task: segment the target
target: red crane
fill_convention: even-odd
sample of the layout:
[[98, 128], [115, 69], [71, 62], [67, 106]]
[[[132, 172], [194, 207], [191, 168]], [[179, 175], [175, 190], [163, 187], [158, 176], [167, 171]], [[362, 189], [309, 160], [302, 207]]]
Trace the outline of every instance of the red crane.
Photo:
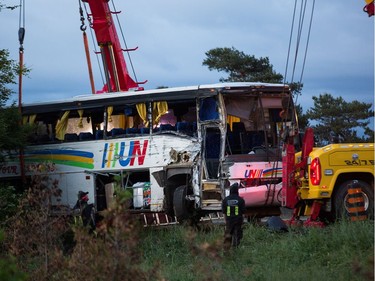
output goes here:
[[117, 33], [110, 9], [108, 4], [109, 0], [82, 0], [83, 2], [87, 2], [90, 8], [92, 20], [92, 27], [94, 30], [98, 44], [100, 48], [106, 80], [106, 84], [103, 89], [103, 92], [125, 91], [132, 90], [143, 90], [139, 86], [140, 83], [136, 82], [130, 77], [125, 60], [123, 55], [123, 51], [130, 51], [122, 49]]
[[374, 16], [374, 5], [375, 5], [373, 0], [365, 0], [366, 4], [364, 8], [363, 7], [363, 11], [367, 13], [369, 17]]

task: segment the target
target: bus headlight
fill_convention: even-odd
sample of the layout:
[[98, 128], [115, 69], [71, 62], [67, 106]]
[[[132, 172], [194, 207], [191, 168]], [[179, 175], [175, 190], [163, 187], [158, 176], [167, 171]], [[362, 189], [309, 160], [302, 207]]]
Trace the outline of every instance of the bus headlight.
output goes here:
[[185, 151], [186, 152], [181, 153], [180, 156], [180, 161], [184, 163], [189, 162], [190, 158], [190, 154], [189, 153]]

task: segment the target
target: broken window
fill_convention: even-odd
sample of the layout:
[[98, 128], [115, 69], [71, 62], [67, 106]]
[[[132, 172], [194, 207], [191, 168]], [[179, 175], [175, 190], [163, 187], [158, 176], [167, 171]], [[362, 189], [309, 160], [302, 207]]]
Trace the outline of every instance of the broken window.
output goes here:
[[224, 98], [227, 116], [227, 139], [226, 152], [229, 154], [252, 154], [258, 152], [264, 151], [265, 149], [277, 147], [279, 139], [277, 129], [277, 123], [281, 121], [279, 114], [282, 110], [281, 101], [281, 97], [277, 96], [265, 97], [260, 95], [248, 94], [241, 94], [236, 95], [226, 95]]

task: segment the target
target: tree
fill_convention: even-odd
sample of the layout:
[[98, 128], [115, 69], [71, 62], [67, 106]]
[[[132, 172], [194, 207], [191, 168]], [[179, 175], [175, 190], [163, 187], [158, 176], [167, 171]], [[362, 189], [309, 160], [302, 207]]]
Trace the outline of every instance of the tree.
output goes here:
[[268, 57], [255, 58], [255, 56], [248, 55], [241, 51], [237, 51], [233, 46], [232, 48], [218, 48], [212, 49], [205, 53], [207, 57], [202, 64], [206, 66], [211, 70], [223, 71], [229, 74], [228, 78], [220, 78], [220, 82], [261, 82], [278, 83], [282, 82], [283, 77], [281, 74], [274, 71], [273, 66], [269, 61]]
[[10, 96], [13, 92], [12, 90], [8, 88], [9, 83], [10, 84], [15, 84], [15, 80], [18, 69], [19, 70], [18, 66], [14, 61], [9, 59], [9, 54], [8, 50], [4, 49], [0, 50], [0, 107], [3, 107]]
[[[227, 78], [220, 78], [219, 82], [255, 82], [278, 83], [283, 83], [283, 76], [275, 71], [272, 64], [270, 64], [268, 57], [260, 57], [259, 59], [254, 56], [248, 55], [241, 51], [237, 51], [233, 46], [232, 48], [218, 48], [212, 49], [205, 53], [207, 57], [202, 64], [208, 66], [209, 70], [223, 71], [230, 74]], [[294, 82], [292, 83], [288, 83], [293, 94], [298, 95], [302, 92], [303, 84], [299, 82]]]
[[[368, 126], [370, 123], [370, 118], [374, 117], [374, 111], [371, 110], [372, 104], [357, 101], [347, 102], [341, 97], [335, 98], [329, 93], [319, 94], [319, 97], [313, 96], [314, 106], [305, 113], [310, 120], [314, 120], [316, 125], [313, 125], [314, 132], [320, 144], [325, 144], [333, 141], [347, 142], [374, 142], [374, 131]], [[364, 136], [359, 136], [357, 132], [359, 128], [364, 131]]]
[[310, 125], [308, 118], [309, 117], [305, 114], [303, 114], [303, 110], [301, 105], [299, 104], [295, 106], [296, 113], [298, 117], [298, 123], [300, 131], [302, 131], [302, 132], [307, 129]]
[[[20, 71], [19, 65], [13, 60], [9, 59], [9, 51], [2, 49], [4, 50], [0, 50], [0, 150], [10, 150], [22, 147], [26, 144], [27, 137], [32, 129], [31, 126], [21, 126], [21, 117], [16, 106], [14, 104], [9, 107], [5, 107], [6, 103], [9, 99], [10, 95], [14, 93], [9, 87], [10, 84], [16, 84], [16, 75], [18, 75]], [[29, 69], [25, 68], [24, 67], [23, 74], [29, 73]]]
[[5, 4], [2, 4], [2, 2], [0, 2], [0, 12], [2, 8], [3, 9], [8, 9], [13, 10], [19, 7], [19, 5], [9, 6]]

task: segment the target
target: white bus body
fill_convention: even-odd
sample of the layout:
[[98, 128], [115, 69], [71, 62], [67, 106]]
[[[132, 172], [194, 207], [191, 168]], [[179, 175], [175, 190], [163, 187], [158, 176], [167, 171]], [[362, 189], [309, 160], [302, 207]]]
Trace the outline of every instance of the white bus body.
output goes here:
[[[165, 212], [183, 219], [190, 216], [193, 212], [201, 214], [219, 211], [229, 185], [237, 181], [241, 186], [240, 192], [250, 210], [281, 205], [280, 193], [282, 172], [280, 142], [281, 130], [291, 116], [285, 112], [285, 101], [290, 101], [290, 92], [287, 86], [280, 84], [254, 83], [226, 83], [191, 87], [171, 88], [133, 92], [121, 92], [77, 97], [67, 100], [23, 105], [22, 111], [25, 122], [35, 124], [35, 133], [23, 155], [24, 169], [20, 168], [18, 152], [9, 156], [0, 168], [0, 176], [4, 181], [19, 178], [23, 172], [26, 177], [38, 175], [48, 177], [51, 181], [56, 180], [62, 192], [60, 197], [52, 199], [54, 203], [72, 208], [76, 202], [78, 190], [88, 191], [90, 200], [96, 204], [97, 211], [105, 209], [112, 194], [108, 186], [113, 186], [114, 176], [121, 178], [121, 188], [132, 189], [134, 202], [130, 208], [153, 212]], [[67, 120], [64, 139], [57, 138], [59, 125], [66, 116]], [[138, 200], [143, 196], [143, 204]]]

